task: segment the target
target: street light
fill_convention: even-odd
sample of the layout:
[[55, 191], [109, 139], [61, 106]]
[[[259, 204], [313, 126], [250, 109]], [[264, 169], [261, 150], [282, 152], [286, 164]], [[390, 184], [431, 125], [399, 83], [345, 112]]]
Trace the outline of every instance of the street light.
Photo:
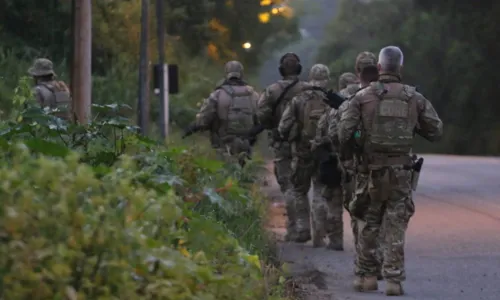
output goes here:
[[245, 42], [242, 46], [243, 48], [248, 50], [248, 48], [249, 50], [252, 46], [250, 42]]
[[273, 12], [271, 13], [275, 15], [279, 13], [279, 9], [278, 8], [274, 8], [270, 11]]

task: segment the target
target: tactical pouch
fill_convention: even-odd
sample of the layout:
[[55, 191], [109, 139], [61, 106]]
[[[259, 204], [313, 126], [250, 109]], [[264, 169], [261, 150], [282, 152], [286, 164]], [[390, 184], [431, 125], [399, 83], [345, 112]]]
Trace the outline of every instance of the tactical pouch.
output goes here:
[[328, 159], [320, 162], [319, 165], [319, 181], [323, 184], [329, 187], [334, 187], [341, 186], [342, 180], [342, 173], [338, 166], [338, 157], [331, 155]]

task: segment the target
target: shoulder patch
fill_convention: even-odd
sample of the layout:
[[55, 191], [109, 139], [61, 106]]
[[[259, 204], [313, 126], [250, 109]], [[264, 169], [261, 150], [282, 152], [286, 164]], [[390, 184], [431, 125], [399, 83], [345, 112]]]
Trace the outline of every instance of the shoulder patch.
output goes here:
[[417, 92], [417, 91], [416, 87], [415, 87], [408, 85], [404, 85], [404, 92], [407, 96], [408, 98], [412, 98]]

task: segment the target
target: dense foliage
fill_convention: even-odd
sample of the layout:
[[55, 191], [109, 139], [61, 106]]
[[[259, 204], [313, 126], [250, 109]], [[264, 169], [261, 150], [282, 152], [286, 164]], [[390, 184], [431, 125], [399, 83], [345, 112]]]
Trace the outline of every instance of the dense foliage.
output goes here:
[[[264, 299], [278, 299], [263, 280], [270, 280], [267, 264], [272, 262], [272, 249], [262, 226], [265, 205], [255, 185], [259, 165], [256, 161], [242, 169], [237, 165], [226, 165], [213, 159], [209, 149], [185, 149], [178, 145], [167, 148], [136, 134], [137, 130], [122, 114], [129, 108], [115, 104], [93, 106], [100, 117], [86, 127], [68, 124], [52, 115], [49, 109], [42, 110], [30, 102], [29, 89], [17, 88], [11, 120], [0, 125], [0, 155], [3, 163], [0, 170], [2, 205], [0, 209], [0, 251], [2, 258], [0, 262], [0, 298], [11, 299]], [[274, 273], [274, 280], [278, 283], [279, 273]]]
[[354, 58], [358, 52], [368, 50], [377, 53], [382, 46], [393, 45], [400, 46], [405, 54], [405, 60], [403, 74], [405, 82], [418, 86], [425, 96], [431, 100], [445, 123], [445, 132], [444, 141], [431, 147], [426, 143], [427, 150], [461, 154], [481, 154], [496, 155], [500, 154], [500, 122], [497, 116], [500, 112], [500, 102], [494, 101], [497, 89], [496, 79], [500, 65], [500, 61], [496, 58], [500, 48], [500, 44], [497, 37], [500, 32], [500, 3], [491, 1], [484, 1], [480, 3], [462, 1], [396, 0], [348, 1], [341, 1], [336, 19], [332, 21], [328, 30], [328, 34], [317, 60], [327, 62], [337, 74], [353, 70]]

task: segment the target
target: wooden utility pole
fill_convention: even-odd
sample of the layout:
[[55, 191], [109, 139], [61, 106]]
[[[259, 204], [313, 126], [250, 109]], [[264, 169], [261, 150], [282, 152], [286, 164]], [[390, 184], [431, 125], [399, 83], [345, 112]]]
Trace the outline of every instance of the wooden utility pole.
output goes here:
[[139, 83], [139, 91], [137, 107], [138, 119], [138, 124], [142, 135], [147, 135], [149, 122], [148, 97], [148, 61], [149, 63], [148, 54], [149, 26], [149, 0], [142, 0], [141, 9], [141, 24], [140, 47]]
[[90, 121], [91, 115], [91, 75], [92, 41], [92, 7], [91, 0], [73, 0], [73, 34], [74, 42], [73, 40], [72, 76], [71, 89], [72, 87], [73, 109], [80, 124], [86, 124]]

